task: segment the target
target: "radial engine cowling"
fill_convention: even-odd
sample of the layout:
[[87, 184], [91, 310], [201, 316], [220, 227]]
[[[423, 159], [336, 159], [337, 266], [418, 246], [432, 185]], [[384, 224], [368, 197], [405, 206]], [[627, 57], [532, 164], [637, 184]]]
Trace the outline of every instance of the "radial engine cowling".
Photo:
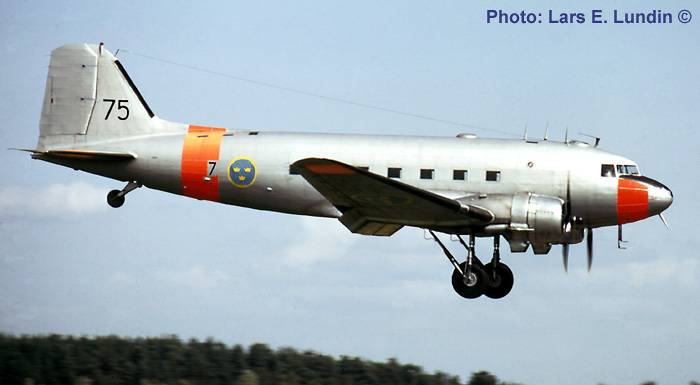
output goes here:
[[516, 194], [497, 194], [465, 197], [462, 202], [486, 208], [491, 211], [496, 217], [493, 223], [485, 228], [483, 234], [485, 236], [503, 234], [509, 243], [512, 252], [525, 252], [531, 243], [535, 253], [541, 254], [547, 253], [553, 244], [560, 244], [564, 243], [575, 244], [581, 242], [583, 238], [583, 232], [581, 228], [565, 226], [565, 201], [557, 197], [540, 195], [529, 193], [520, 193]]
[[512, 201], [511, 212], [510, 230], [513, 231], [513, 239], [526, 240], [533, 245], [537, 245], [551, 243], [562, 243], [563, 237], [564, 201], [560, 198], [548, 196], [542, 196], [534, 194], [515, 194]]

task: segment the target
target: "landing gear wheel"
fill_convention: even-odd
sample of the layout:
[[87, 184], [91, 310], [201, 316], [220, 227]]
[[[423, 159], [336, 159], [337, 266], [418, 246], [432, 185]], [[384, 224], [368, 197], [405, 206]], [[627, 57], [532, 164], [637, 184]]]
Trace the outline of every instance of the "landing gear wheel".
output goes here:
[[[484, 269], [475, 263], [471, 266], [471, 271], [466, 280], [459, 271], [455, 269], [452, 276], [452, 284], [455, 291], [462, 297], [470, 299], [476, 298], [482, 295], [488, 287], [489, 279]], [[466, 262], [464, 262], [459, 266], [464, 272], [466, 269]]]
[[488, 278], [488, 282], [484, 294], [488, 297], [494, 299], [499, 299], [505, 297], [512, 289], [514, 282], [514, 277], [510, 268], [506, 265], [502, 263], [498, 263], [494, 271], [493, 263], [490, 263], [484, 266], [484, 269]]
[[119, 195], [121, 191], [117, 190], [113, 190], [109, 192], [107, 197], [107, 201], [110, 206], [114, 208], [118, 208], [120, 207], [124, 204], [125, 200], [125, 196], [123, 195]]

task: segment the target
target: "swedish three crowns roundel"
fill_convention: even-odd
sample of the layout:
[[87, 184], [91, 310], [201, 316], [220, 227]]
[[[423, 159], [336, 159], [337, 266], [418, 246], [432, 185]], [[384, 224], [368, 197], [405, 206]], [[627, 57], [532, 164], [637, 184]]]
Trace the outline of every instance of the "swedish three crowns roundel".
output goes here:
[[255, 164], [250, 158], [244, 157], [238, 157], [231, 162], [228, 169], [228, 177], [232, 184], [240, 188], [246, 188], [253, 184], [256, 178], [257, 172]]

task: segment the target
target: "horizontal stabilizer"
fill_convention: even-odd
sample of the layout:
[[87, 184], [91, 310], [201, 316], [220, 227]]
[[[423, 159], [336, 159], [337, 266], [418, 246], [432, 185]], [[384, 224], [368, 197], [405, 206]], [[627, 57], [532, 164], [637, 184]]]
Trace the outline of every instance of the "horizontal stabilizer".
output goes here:
[[56, 150], [43, 152], [31, 150], [20, 150], [23, 151], [32, 152], [32, 158], [36, 159], [51, 158], [51, 157], [80, 160], [101, 161], [123, 161], [139, 158], [135, 153], [127, 152], [98, 151], [92, 150]]

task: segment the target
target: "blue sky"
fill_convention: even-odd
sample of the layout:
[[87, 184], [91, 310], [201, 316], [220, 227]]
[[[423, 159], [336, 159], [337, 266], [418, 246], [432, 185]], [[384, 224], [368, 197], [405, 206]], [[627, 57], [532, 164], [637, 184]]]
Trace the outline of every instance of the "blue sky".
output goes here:
[[[585, 383], [638, 384], [645, 380], [681, 384], [700, 379], [700, 297], [697, 214], [700, 77], [700, 11], [695, 2], [625, 1], [611, 3], [511, 2], [275, 2], [25, 2], [0, 4], [0, 204], [0, 331], [12, 333], [58, 333], [92, 335], [211, 337], [229, 343], [264, 343], [383, 361], [389, 357], [468, 378], [472, 371], [487, 370], [506, 380], [532, 384]], [[568, 126], [570, 138], [589, 140], [582, 133], [602, 137], [601, 147], [637, 161], [642, 172], [672, 188], [676, 201], [665, 214], [670, 231], [656, 217], [623, 227], [628, 249], [618, 250], [616, 228], [597, 230], [593, 273], [585, 273], [585, 245], [572, 246], [568, 276], [563, 274], [558, 246], [547, 256], [503, 253], [517, 280], [512, 293], [502, 300], [464, 301], [451, 290], [451, 266], [435, 243], [424, 240], [422, 230], [404, 229], [387, 240], [351, 234], [336, 220], [297, 217], [215, 204], [143, 189], [132, 192], [119, 210], [107, 207], [104, 196], [122, 183], [32, 160], [26, 153], [3, 150], [8, 147], [34, 148], [50, 52], [60, 45], [77, 42], [100, 43], [117, 55], [158, 117], [172, 121], [237, 129], [450, 136], [469, 131], [485, 137], [520, 137], [526, 124], [530, 137], [542, 137], [547, 124], [551, 140], [562, 140]], [[657, 9], [674, 14], [674, 23], [662, 25], [590, 24], [591, 10], [647, 13]], [[454, 125], [288, 92], [149, 59], [143, 55], [277, 86], [464, 124]], [[485, 22], [488, 9], [542, 13], [543, 23], [514, 25]], [[547, 23], [547, 12], [584, 12], [587, 23], [568, 25]], [[488, 260], [492, 242], [480, 239], [476, 252]], [[678, 23], [676, 15], [685, 8], [696, 17], [688, 24]]]

